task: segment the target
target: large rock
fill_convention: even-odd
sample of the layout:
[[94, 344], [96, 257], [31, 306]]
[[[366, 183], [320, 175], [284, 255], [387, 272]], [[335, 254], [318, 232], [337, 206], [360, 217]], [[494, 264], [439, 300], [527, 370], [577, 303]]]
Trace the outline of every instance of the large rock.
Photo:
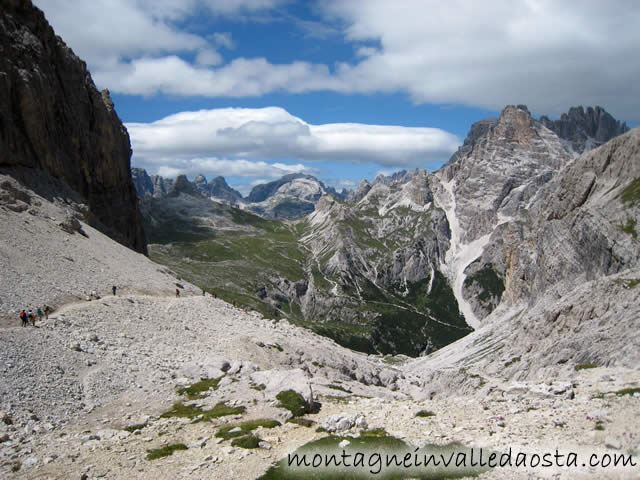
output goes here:
[[131, 149], [128, 134], [116, 113], [107, 91], [101, 92], [96, 89], [84, 62], [75, 55], [55, 33], [40, 10], [34, 7], [30, 0], [6, 0], [0, 8], [0, 149], [0, 166], [21, 166], [44, 170], [54, 177], [65, 182], [85, 198], [96, 221], [92, 222], [120, 242], [140, 252], [146, 253], [146, 243], [130, 170]]
[[311, 410], [314, 398], [310, 380], [302, 369], [295, 369], [291, 370], [271, 370], [255, 372], [250, 375], [250, 380], [257, 385], [265, 385], [263, 392], [267, 399], [275, 399], [277, 394], [284, 391], [292, 390], [301, 395], [305, 400], [307, 404], [307, 409]]

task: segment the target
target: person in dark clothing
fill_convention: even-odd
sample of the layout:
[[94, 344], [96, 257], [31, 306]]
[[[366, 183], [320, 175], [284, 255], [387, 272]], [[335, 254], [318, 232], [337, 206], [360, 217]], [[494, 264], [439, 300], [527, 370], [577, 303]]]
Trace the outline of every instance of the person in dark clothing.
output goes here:
[[117, 286], [114, 285], [112, 288], [113, 295], [115, 296], [117, 292]]
[[180, 292], [179, 289], [176, 289], [176, 297], [179, 297], [180, 296]]
[[26, 313], [24, 309], [23, 309], [20, 314], [21, 321], [22, 323], [22, 327], [26, 327], [28, 324], [27, 314]]

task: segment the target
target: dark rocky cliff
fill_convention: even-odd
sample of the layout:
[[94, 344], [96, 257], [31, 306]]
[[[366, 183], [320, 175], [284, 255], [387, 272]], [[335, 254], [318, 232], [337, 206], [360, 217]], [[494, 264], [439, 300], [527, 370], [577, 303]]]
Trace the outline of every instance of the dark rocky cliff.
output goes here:
[[85, 198], [90, 210], [92, 223], [123, 244], [146, 254], [146, 242], [134, 187], [131, 178], [130, 161], [131, 151], [128, 133], [114, 110], [108, 91], [98, 92], [84, 62], [76, 56], [54, 32], [41, 11], [28, 0], [3, 0], [0, 7], [0, 166], [7, 167], [20, 166], [43, 170], [52, 176], [65, 182]]
[[630, 130], [627, 125], [617, 120], [600, 106], [584, 108], [580, 106], [570, 108], [568, 113], [561, 114], [560, 119], [553, 121], [544, 115], [540, 120], [545, 126], [553, 131], [561, 138], [569, 141], [574, 151], [582, 153], [601, 145]]

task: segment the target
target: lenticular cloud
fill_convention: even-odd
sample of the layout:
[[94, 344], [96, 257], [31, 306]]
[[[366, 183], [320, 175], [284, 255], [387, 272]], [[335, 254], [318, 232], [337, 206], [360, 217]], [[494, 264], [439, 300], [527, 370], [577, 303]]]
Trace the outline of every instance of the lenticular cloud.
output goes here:
[[403, 166], [408, 165], [423, 166], [447, 160], [460, 144], [460, 140], [454, 135], [441, 129], [347, 123], [339, 124], [311, 125], [277, 107], [258, 109], [231, 108], [178, 113], [151, 123], [128, 123], [127, 127], [131, 137], [134, 157], [142, 161], [169, 157], [179, 159], [198, 157], [210, 157], [243, 158], [259, 160], [296, 159], [303, 161], [329, 161], [349, 163], [374, 163], [384, 166]]

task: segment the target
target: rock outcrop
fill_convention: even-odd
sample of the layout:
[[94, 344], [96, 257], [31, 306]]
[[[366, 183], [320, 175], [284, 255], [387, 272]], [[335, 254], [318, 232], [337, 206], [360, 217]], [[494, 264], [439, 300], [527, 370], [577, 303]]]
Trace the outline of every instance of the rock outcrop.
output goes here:
[[154, 196], [154, 184], [151, 177], [147, 173], [145, 169], [141, 168], [131, 168], [132, 180], [138, 197], [143, 197], [148, 195]]
[[128, 133], [115, 112], [108, 91], [97, 91], [85, 64], [55, 34], [41, 11], [33, 6], [30, 0], [6, 0], [0, 8], [0, 149], [0, 166], [7, 167], [19, 166], [42, 170], [66, 183], [85, 198], [90, 210], [91, 223], [100, 228], [123, 244], [146, 254], [146, 242], [131, 176], [130, 163], [131, 150]]
[[570, 108], [568, 112], [561, 115], [560, 119], [553, 121], [544, 115], [539, 119], [543, 125], [553, 131], [561, 138], [570, 142], [572, 150], [578, 153], [582, 153], [601, 145], [629, 130], [626, 124], [615, 119], [601, 107], [597, 106], [593, 108], [588, 106], [586, 110], [582, 106]]

